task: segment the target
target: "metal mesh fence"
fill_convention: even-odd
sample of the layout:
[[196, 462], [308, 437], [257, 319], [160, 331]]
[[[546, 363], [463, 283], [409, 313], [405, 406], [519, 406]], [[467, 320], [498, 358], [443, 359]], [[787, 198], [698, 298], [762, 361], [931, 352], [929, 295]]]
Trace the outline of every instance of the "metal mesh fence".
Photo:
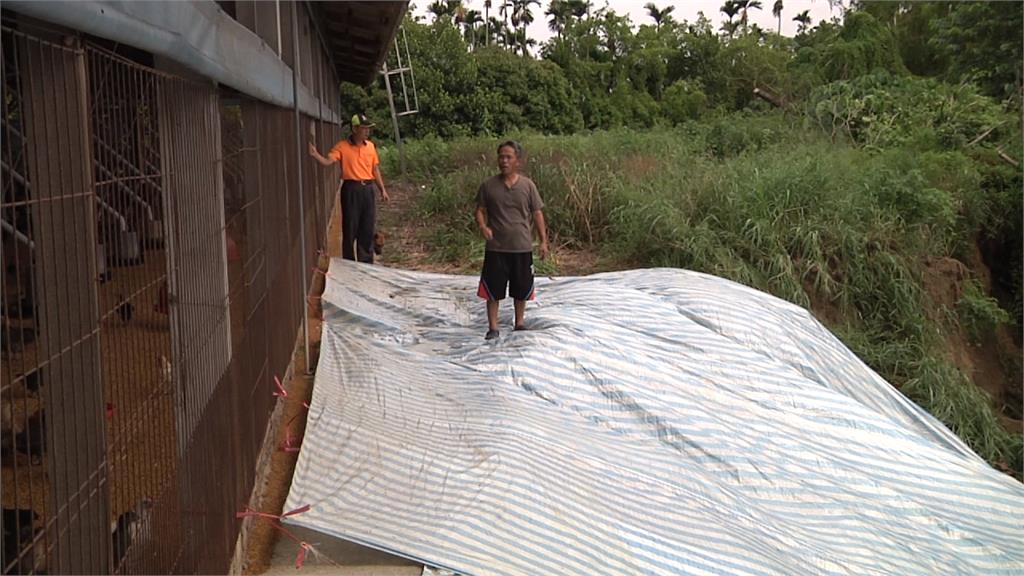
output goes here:
[[[221, 573], [227, 570], [241, 523], [234, 514], [245, 506], [253, 487], [256, 461], [273, 406], [273, 378], [287, 370], [304, 310], [303, 281], [323, 241], [338, 176], [304, 164], [299, 195], [294, 113], [223, 91], [201, 79], [188, 79], [157, 70], [148, 54], [85, 42], [79, 36], [25, 25], [5, 14], [2, 32], [2, 164], [0, 322], [0, 447], [3, 544], [0, 572], [11, 573]], [[321, 100], [337, 101], [321, 55], [303, 44], [307, 81]], [[324, 149], [340, 137], [340, 127], [302, 117], [300, 129]], [[305, 235], [307, 269], [302, 267], [301, 235]]]

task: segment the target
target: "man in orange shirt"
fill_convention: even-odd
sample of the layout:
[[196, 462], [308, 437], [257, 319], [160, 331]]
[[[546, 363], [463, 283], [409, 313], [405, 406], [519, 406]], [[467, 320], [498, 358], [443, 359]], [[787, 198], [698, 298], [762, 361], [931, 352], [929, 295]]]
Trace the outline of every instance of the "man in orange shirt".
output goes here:
[[312, 157], [325, 166], [340, 162], [342, 170], [341, 204], [342, 214], [342, 258], [363, 262], [374, 263], [374, 240], [376, 213], [376, 193], [379, 188], [381, 197], [386, 203], [390, 200], [379, 169], [379, 158], [374, 144], [367, 139], [373, 125], [363, 114], [355, 114], [351, 121], [351, 135], [334, 146], [326, 157], [321, 156], [312, 142], [308, 147]]

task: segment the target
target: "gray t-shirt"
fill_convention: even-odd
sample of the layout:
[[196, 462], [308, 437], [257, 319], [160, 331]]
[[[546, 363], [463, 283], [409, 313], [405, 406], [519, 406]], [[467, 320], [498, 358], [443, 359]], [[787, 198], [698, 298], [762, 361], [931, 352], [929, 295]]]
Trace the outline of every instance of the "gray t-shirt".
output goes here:
[[533, 243], [531, 225], [532, 214], [544, 206], [534, 182], [521, 174], [518, 180], [512, 187], [507, 187], [502, 176], [498, 175], [488, 179], [481, 184], [477, 194], [477, 206], [485, 208], [487, 213], [487, 222], [494, 234], [492, 240], [487, 241], [486, 250], [498, 252], [531, 252]]

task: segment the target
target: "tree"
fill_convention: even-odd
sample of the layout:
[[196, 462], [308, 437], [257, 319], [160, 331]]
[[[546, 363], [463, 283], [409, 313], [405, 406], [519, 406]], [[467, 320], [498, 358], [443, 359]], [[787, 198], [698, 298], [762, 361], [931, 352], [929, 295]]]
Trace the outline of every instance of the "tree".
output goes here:
[[572, 14], [570, 4], [565, 0], [551, 0], [549, 7], [545, 14], [550, 17], [548, 24], [549, 29], [556, 34], [559, 39], [561, 38]]
[[727, 37], [733, 38], [736, 32], [740, 29], [741, 23], [737, 21], [728, 20], [728, 21], [722, 23], [721, 27], [722, 31], [726, 33]]
[[499, 11], [502, 16], [506, 27], [509, 25], [509, 21], [510, 17], [513, 13], [514, 6], [515, 4], [514, 0], [502, 0], [501, 5]]
[[1013, 96], [1019, 105], [1022, 88], [1022, 48], [1021, 31], [1024, 26], [1024, 17], [1019, 3], [980, 2], [976, 3], [956, 3], [945, 17], [936, 22], [936, 35], [930, 42], [945, 49], [949, 58], [948, 78], [953, 81], [974, 80], [987, 94], [1003, 98]]
[[899, 51], [904, 63], [911, 72], [917, 75], [934, 77], [942, 74], [949, 68], [949, 56], [946, 45], [933, 41], [939, 21], [952, 12], [953, 5], [945, 2], [895, 2], [861, 1], [852, 6], [852, 10], [867, 12], [890, 29], [897, 40]]
[[440, 0], [429, 3], [427, 10], [433, 17], [435, 22], [447, 16], [447, 4]]
[[794, 71], [798, 69], [817, 78], [819, 82], [833, 82], [839, 80], [850, 80], [882, 69], [894, 75], [904, 75], [908, 72], [901, 58], [898, 44], [892, 32], [885, 23], [880, 22], [869, 13], [861, 11], [850, 11], [845, 14], [843, 23], [824, 22], [799, 38], [800, 47], [790, 67]]
[[591, 8], [591, 2], [587, 0], [567, 0], [571, 14], [577, 21], [581, 20], [585, 17], [589, 16]]
[[475, 49], [476, 45], [478, 28], [480, 24], [484, 22], [480, 12], [476, 10], [468, 10], [463, 18], [463, 25], [465, 29], [465, 36], [469, 44], [471, 49]]
[[721, 29], [725, 31], [730, 38], [733, 36], [739, 25], [733, 22], [733, 20], [740, 11], [740, 4], [735, 0], [726, 0], [726, 1], [719, 10], [727, 16], [728, 20], [722, 24]]
[[781, 36], [781, 17], [784, 6], [783, 5], [783, 0], [776, 0], [773, 6], [773, 15], [777, 18], [778, 24], [777, 34]]
[[502, 44], [502, 40], [504, 37], [504, 32], [505, 26], [500, 19], [492, 16], [487, 21], [487, 27], [486, 31], [488, 35], [487, 41], [487, 45], [496, 44]]
[[762, 7], [760, 0], [735, 0], [740, 10], [742, 27], [745, 33], [748, 29], [748, 11], [755, 9], [760, 10]]
[[459, 22], [465, 10], [461, 0], [437, 0], [428, 4], [428, 12], [434, 16], [434, 22], [441, 20], [450, 22], [454, 19]]
[[517, 33], [515, 28], [508, 26], [503, 26], [501, 31], [502, 45], [506, 50], [515, 51], [518, 45], [517, 40]]
[[797, 33], [799, 34], [803, 33], [807, 30], [811, 23], [811, 19], [809, 15], [809, 10], [804, 10], [796, 15], [792, 20], [798, 23], [798, 28]]
[[660, 30], [662, 24], [671, 22], [671, 14], [674, 10], [676, 6], [669, 6], [663, 9], [659, 9], [653, 2], [650, 2], [645, 5], [645, 9], [648, 11], [648, 15], [655, 21], [656, 28]]
[[726, 0], [721, 7], [720, 11], [726, 15], [729, 21], [732, 21], [735, 17], [740, 11], [740, 7], [735, 0]]
[[514, 32], [515, 43], [520, 47], [521, 53], [525, 57], [528, 53], [528, 48], [532, 48], [537, 46], [537, 41], [527, 36], [525, 27], [519, 29]]
[[533, 5], [540, 6], [540, 0], [513, 0], [514, 4], [514, 8], [512, 18], [514, 26], [521, 28], [516, 34], [521, 50], [523, 56], [527, 56], [527, 36], [526, 27], [534, 21], [533, 13], [530, 8]]
[[486, 45], [490, 45], [491, 36], [490, 27], [490, 22], [491, 20], [489, 12], [492, 4], [492, 0], [485, 0], [484, 5], [485, 9], [484, 16], [485, 33]]

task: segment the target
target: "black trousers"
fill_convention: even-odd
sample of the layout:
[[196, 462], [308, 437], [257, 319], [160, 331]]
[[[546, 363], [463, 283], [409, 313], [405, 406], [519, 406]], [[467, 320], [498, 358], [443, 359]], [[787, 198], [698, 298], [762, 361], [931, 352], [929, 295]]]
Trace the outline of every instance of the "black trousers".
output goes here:
[[373, 263], [374, 257], [373, 247], [374, 243], [377, 189], [375, 183], [362, 181], [344, 180], [341, 189], [342, 225], [342, 255], [344, 259], [353, 260], [357, 259], [361, 262]]

